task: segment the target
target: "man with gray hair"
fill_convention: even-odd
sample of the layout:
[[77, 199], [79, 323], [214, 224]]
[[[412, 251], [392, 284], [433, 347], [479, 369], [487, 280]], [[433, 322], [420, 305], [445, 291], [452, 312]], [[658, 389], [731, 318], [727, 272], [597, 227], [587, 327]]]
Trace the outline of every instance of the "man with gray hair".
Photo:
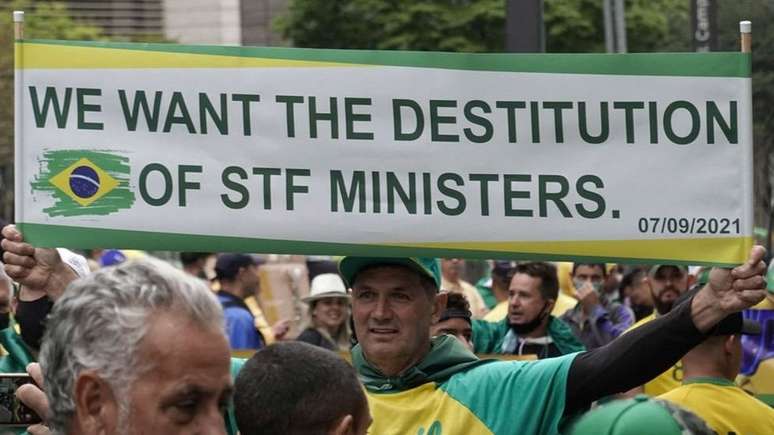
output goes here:
[[40, 358], [50, 410], [47, 423], [54, 434], [225, 434], [224, 413], [232, 394], [229, 346], [224, 333], [222, 310], [214, 295], [202, 282], [156, 260], [142, 259], [102, 270], [72, 283], [58, 300], [49, 318]]

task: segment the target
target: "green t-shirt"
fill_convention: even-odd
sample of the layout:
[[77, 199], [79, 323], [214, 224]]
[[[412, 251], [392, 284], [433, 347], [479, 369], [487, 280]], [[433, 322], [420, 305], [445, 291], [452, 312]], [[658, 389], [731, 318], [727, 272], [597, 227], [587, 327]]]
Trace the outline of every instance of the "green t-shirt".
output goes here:
[[370, 428], [370, 434], [450, 435], [531, 434], [557, 434], [564, 410], [567, 375], [575, 354], [537, 361], [479, 361], [453, 338], [444, 335], [433, 340], [433, 347], [427, 357], [399, 378], [379, 378], [377, 370], [366, 362], [359, 348], [353, 349], [353, 361], [366, 387], [373, 423]]
[[[489, 322], [481, 320], [473, 320], [472, 324], [474, 349], [475, 353], [482, 353], [501, 354], [503, 342], [510, 329], [506, 318], [498, 322]], [[567, 324], [554, 316], [550, 316], [550, 320], [548, 326], [548, 334], [552, 339], [554, 343], [562, 354], [569, 354], [586, 350], [582, 343], [573, 335], [572, 331]]]
[[[226, 415], [224, 417], [226, 428], [228, 435], [235, 435], [238, 433], [238, 429], [234, 412], [234, 408], [233, 403], [228, 407]], [[231, 358], [231, 365], [230, 369], [231, 373], [232, 381], [235, 381], [238, 374], [241, 369], [247, 360], [239, 358]]]

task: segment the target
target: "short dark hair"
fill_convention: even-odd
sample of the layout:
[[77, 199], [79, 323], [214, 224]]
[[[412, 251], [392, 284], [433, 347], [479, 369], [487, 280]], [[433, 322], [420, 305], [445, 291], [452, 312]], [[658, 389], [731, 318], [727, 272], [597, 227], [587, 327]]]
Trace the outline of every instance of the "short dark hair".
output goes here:
[[180, 257], [181, 263], [185, 266], [190, 265], [195, 263], [201, 259], [205, 259], [213, 254], [210, 253], [202, 252], [180, 252]]
[[351, 414], [355, 420], [362, 418], [367, 405], [364, 393], [353, 368], [345, 361], [333, 352], [304, 343], [291, 341], [277, 343], [260, 350], [244, 364], [235, 381], [234, 409], [238, 428], [242, 435], [273, 434], [279, 435], [326, 434], [344, 415]]
[[571, 274], [574, 276], [576, 272], [579, 267], [584, 266], [593, 267], [591, 268], [597, 267], [601, 269], [603, 278], [606, 278], [607, 274], [607, 271], [606, 264], [602, 263], [574, 263], [573, 266]]
[[647, 270], [641, 266], [632, 268], [624, 274], [621, 281], [619, 285], [619, 290], [623, 291], [627, 287], [635, 285], [644, 277], [647, 275]]
[[454, 318], [461, 318], [465, 320], [469, 323], [471, 323], [471, 316], [470, 305], [467, 299], [463, 294], [449, 291], [447, 299], [446, 307], [440, 317], [439, 322], [440, 322]]
[[448, 294], [446, 306], [446, 310], [452, 309], [456, 309], [462, 311], [470, 311], [470, 305], [467, 299], [463, 294], [452, 292]]
[[553, 264], [544, 262], [527, 262], [527, 263], [518, 263], [514, 269], [514, 275], [519, 274], [525, 274], [532, 277], [541, 279], [540, 290], [541, 296], [546, 300], [550, 299], [555, 300], [558, 298], [559, 286], [557, 273], [557, 269]]

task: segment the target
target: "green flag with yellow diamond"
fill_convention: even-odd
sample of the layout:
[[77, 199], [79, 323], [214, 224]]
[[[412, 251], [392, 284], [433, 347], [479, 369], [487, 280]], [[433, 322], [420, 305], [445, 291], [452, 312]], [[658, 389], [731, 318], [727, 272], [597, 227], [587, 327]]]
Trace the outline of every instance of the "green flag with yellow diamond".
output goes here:
[[105, 152], [80, 150], [45, 151], [41, 160], [41, 173], [31, 184], [33, 190], [51, 192], [55, 200], [54, 206], [44, 209], [45, 214], [53, 216], [106, 215], [131, 206], [135, 199], [134, 195], [129, 188], [129, 176], [130, 168], [127, 157]]

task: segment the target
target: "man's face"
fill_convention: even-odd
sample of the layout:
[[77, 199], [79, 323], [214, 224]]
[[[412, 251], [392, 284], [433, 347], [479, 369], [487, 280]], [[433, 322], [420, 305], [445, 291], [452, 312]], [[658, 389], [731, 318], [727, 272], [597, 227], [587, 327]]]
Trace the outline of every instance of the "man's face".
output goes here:
[[646, 306], [653, 307], [653, 299], [650, 285], [645, 276], [641, 276], [639, 279], [632, 282], [631, 286], [629, 286], [627, 295], [633, 305]]
[[447, 280], [452, 282], [456, 282], [460, 280], [462, 270], [465, 264], [463, 259], [455, 258], [449, 259], [441, 259], [441, 269], [443, 277]]
[[131, 386], [129, 392], [130, 405], [127, 425], [129, 434], [196, 434], [200, 435], [225, 434], [223, 414], [232, 394], [229, 345], [222, 331], [215, 329], [204, 329], [183, 315], [173, 312], [154, 315], [148, 330], [138, 349], [139, 362], [152, 365]]
[[604, 284], [605, 277], [601, 266], [584, 265], [580, 265], [576, 267], [572, 277], [574, 287], [575, 285], [576, 290], [582, 288], [583, 286], [590, 285], [600, 294]]
[[670, 311], [675, 300], [683, 293], [687, 290], [687, 274], [680, 268], [673, 266], [660, 266], [651, 277], [651, 287], [654, 303], [659, 312], [663, 314]]
[[447, 334], [453, 336], [461, 342], [468, 350], [473, 351], [472, 334], [472, 330], [471, 323], [461, 318], [452, 318], [439, 322], [433, 325], [431, 329], [431, 336], [437, 336]]
[[518, 273], [512, 277], [509, 289], [509, 309], [508, 316], [509, 324], [525, 324], [537, 318], [545, 308], [547, 302], [540, 293], [541, 279], [526, 274]]
[[368, 359], [383, 368], [401, 366], [405, 369], [422, 358], [429, 348], [429, 328], [445, 305], [445, 298], [429, 294], [428, 290], [423, 288], [421, 279], [417, 272], [401, 266], [377, 266], [363, 271], [358, 274], [353, 285], [352, 294], [352, 313], [357, 337]]

